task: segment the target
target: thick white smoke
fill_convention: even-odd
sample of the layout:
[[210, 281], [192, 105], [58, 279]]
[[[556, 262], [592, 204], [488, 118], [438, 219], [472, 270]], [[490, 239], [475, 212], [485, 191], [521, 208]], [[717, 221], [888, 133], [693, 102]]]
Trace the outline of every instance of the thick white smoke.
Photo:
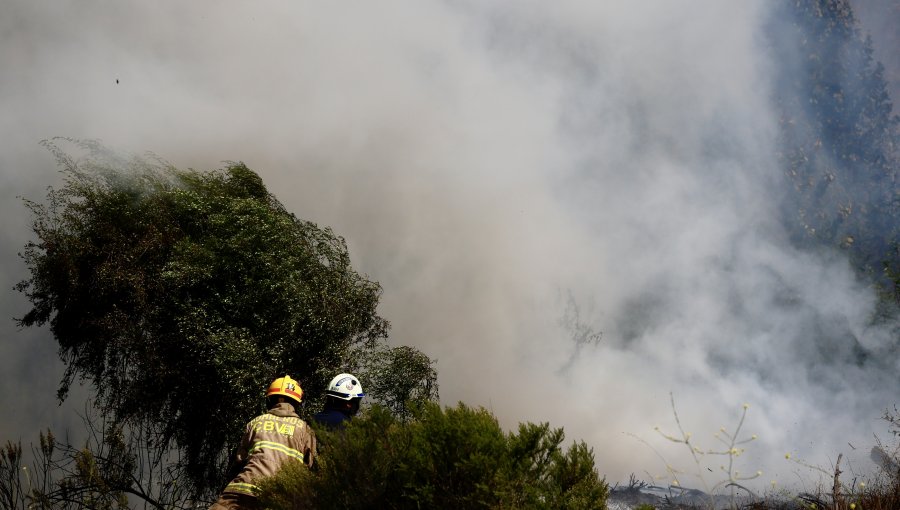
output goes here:
[[[5, 278], [13, 283], [26, 275], [14, 256], [28, 237], [26, 212], [11, 196], [42, 197], [41, 186], [56, 182], [51, 159], [36, 142], [55, 135], [101, 139], [116, 150], [152, 150], [179, 167], [214, 168], [223, 160], [241, 160], [260, 173], [272, 192], [296, 215], [332, 227], [347, 239], [356, 266], [385, 287], [380, 314], [392, 322], [392, 343], [413, 345], [437, 359], [442, 399], [490, 407], [510, 429], [521, 421], [547, 421], [594, 448], [599, 469], [612, 481], [666, 472], [653, 451], [628, 433], [644, 438], [680, 467], [690, 468], [688, 457], [654, 434], [653, 425], [676, 432], [668, 395], [674, 393], [682, 423], [701, 446], [714, 446], [713, 433], [735, 425], [745, 403], [751, 404], [744, 430], [759, 437], [740, 459], [742, 472], [765, 471], [759, 481], [787, 484], [815, 478], [816, 472], [785, 461], [787, 451], [827, 469], [837, 453], [868, 450], [882, 410], [896, 399], [895, 366], [861, 366], [852, 341], [880, 353], [890, 337], [867, 326], [874, 298], [839, 257], [795, 252], [783, 240], [776, 219], [778, 170], [774, 162], [775, 117], [770, 104], [770, 51], [762, 39], [768, 4], [761, 2], [505, 2], [271, 3], [135, 2], [112, 5], [14, 0], [0, 22], [2, 161]], [[60, 370], [58, 362], [33, 350], [53, 351], [51, 339], [29, 342], [26, 333], [9, 331], [4, 337], [4, 363], [21, 367], [19, 378]], [[4, 380], [2, 406], [38, 416], [51, 401], [8, 390]], [[23, 423], [4, 421], [0, 432], [28, 438]], [[23, 299], [3, 300], [7, 315], [22, 315]], [[58, 379], [41, 380], [41, 390], [52, 395]], [[576, 344], [579, 329], [583, 335], [600, 341]]]

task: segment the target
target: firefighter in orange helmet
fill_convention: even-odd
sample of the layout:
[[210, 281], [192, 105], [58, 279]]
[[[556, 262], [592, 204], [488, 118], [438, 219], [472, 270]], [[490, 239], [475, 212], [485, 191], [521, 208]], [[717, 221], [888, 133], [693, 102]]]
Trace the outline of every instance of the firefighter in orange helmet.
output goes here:
[[302, 400], [303, 391], [297, 381], [286, 375], [273, 381], [266, 392], [267, 412], [253, 419], [247, 424], [229, 473], [234, 475], [210, 510], [239, 510], [260, 508], [257, 499], [259, 488], [253, 483], [259, 479], [273, 475], [278, 472], [283, 463], [291, 459], [302, 462], [311, 467], [316, 453], [316, 440], [314, 432], [297, 414], [296, 407]]

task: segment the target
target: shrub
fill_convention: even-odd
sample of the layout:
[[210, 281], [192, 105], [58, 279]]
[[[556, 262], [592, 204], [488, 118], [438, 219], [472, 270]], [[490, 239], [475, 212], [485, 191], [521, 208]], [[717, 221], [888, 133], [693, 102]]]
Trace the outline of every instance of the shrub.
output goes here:
[[582, 442], [573, 443], [565, 452], [561, 447], [564, 437], [562, 429], [551, 429], [548, 424], [521, 423], [516, 433], [505, 433], [494, 416], [482, 408], [471, 408], [461, 403], [454, 408], [444, 408], [430, 402], [414, 409], [410, 420], [404, 422], [382, 406], [374, 406], [340, 432], [318, 431], [322, 446], [317, 464], [312, 471], [298, 463], [287, 465], [279, 474], [263, 483], [262, 501], [267, 507], [284, 509], [297, 508], [512, 508], [605, 509], [608, 486], [595, 470], [593, 452]]

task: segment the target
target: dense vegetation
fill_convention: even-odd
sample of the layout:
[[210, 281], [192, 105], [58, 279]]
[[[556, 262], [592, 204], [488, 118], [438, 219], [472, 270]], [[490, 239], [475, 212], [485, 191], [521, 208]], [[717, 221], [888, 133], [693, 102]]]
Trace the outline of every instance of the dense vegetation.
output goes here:
[[92, 142], [76, 142], [88, 155], [77, 161], [49, 141], [47, 145], [57, 156], [66, 179], [64, 187], [50, 191], [45, 204], [29, 201], [37, 240], [28, 245], [23, 255], [32, 276], [18, 286], [30, 299], [34, 307], [19, 321], [24, 327], [49, 323], [67, 370], [59, 392], [62, 399], [74, 378], [88, 379], [96, 393], [97, 411], [114, 427], [140, 428], [156, 450], [179, 452], [172, 468], [174, 478], [188, 481], [196, 497], [208, 496], [222, 485], [228, 454], [239, 438], [244, 424], [262, 410], [261, 393], [271, 380], [288, 372], [298, 379], [314, 403], [332, 375], [350, 369], [360, 371], [389, 407], [402, 414], [408, 401], [437, 398], [436, 374], [428, 357], [409, 347], [388, 348], [385, 341], [389, 324], [376, 313], [381, 287], [353, 270], [345, 242], [333, 232], [292, 216], [266, 189], [258, 175], [239, 162], [213, 172], [182, 170], [145, 158], [125, 159]]
[[874, 280], [895, 301], [900, 300], [897, 285], [900, 267], [900, 194], [897, 189], [900, 169], [900, 118], [893, 114], [883, 66], [874, 59], [871, 38], [862, 33], [848, 0], [800, 0], [778, 3], [771, 22], [770, 43], [776, 55], [775, 101], [780, 111], [780, 163], [787, 179], [783, 203], [784, 218], [795, 243], [807, 249], [833, 248], [844, 250], [861, 273]]
[[93, 142], [74, 142], [88, 154], [78, 161], [49, 141], [67, 179], [63, 188], [50, 190], [45, 204], [30, 201], [36, 238], [23, 253], [32, 277], [18, 285], [34, 306], [20, 321], [24, 327], [48, 323], [68, 369], [59, 391], [62, 399], [75, 377], [90, 381], [97, 399], [84, 418], [90, 441], [82, 448], [56, 438], [50, 431], [41, 435], [36, 468], [23, 484], [21, 446], [9, 442], [0, 453], [0, 501], [11, 508], [122, 508], [135, 504], [156, 508], [187, 508], [199, 501], [209, 501], [224, 483], [225, 463], [248, 420], [261, 411], [262, 391], [273, 378], [287, 372], [298, 378], [314, 403], [331, 374], [349, 369], [359, 373], [377, 405], [342, 436], [320, 431], [325, 449], [315, 476], [288, 479], [288, 492], [272, 492], [273, 497], [310, 499], [323, 508], [347, 487], [342, 481], [353, 478], [358, 484], [352, 504], [362, 508], [375, 501], [401, 506], [603, 508], [607, 487], [594, 468], [592, 452], [581, 442], [562, 452], [563, 432], [544, 425], [523, 424], [517, 434], [505, 434], [491, 414], [463, 406], [443, 411], [437, 404], [436, 374], [431, 359], [411, 347], [387, 347], [388, 324], [375, 313], [381, 287], [352, 270], [345, 242], [330, 231], [293, 217], [266, 189], [258, 175], [239, 162], [213, 172], [184, 171], [144, 158], [123, 159]]
[[454, 408], [443, 409], [434, 402], [413, 410], [411, 421], [403, 421], [381, 407], [371, 408], [365, 417], [354, 420], [346, 430], [335, 433], [319, 432], [326, 447], [317, 467], [312, 472], [299, 463], [292, 463], [263, 487], [265, 504], [274, 509], [302, 508], [339, 509], [389, 508], [400, 509], [435, 508], [471, 509], [478, 508], [579, 509], [605, 509], [608, 486], [595, 470], [593, 452], [582, 442], [575, 442], [565, 452], [561, 447], [564, 437], [562, 429], [551, 429], [548, 424], [521, 423], [516, 433], [505, 433], [494, 417], [484, 409], [473, 409], [461, 404]]

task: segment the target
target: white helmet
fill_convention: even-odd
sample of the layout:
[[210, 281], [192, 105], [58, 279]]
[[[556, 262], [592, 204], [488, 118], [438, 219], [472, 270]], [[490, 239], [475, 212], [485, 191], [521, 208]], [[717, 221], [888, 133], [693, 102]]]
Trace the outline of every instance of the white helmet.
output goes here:
[[343, 400], [350, 400], [354, 398], [361, 398], [365, 396], [361, 385], [357, 378], [351, 374], [343, 373], [334, 377], [329, 384], [325, 392], [327, 396], [331, 396]]

